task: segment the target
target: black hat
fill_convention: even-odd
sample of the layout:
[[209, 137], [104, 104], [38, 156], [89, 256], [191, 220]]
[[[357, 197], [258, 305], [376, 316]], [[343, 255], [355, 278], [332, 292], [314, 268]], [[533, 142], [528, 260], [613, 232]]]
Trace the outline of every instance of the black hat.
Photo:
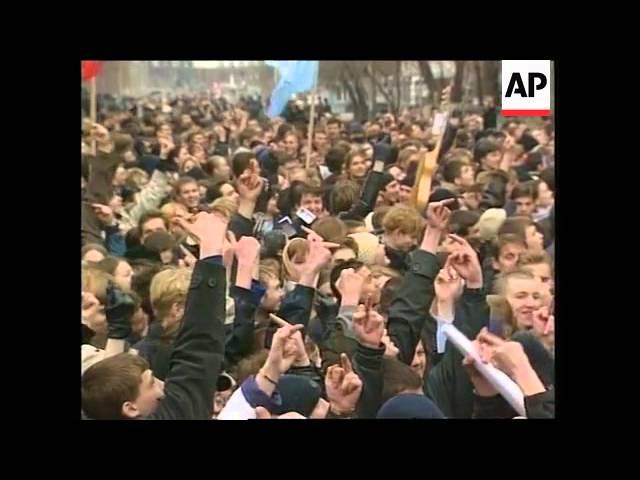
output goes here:
[[166, 232], [161, 231], [152, 233], [147, 237], [144, 243], [144, 247], [152, 251], [160, 253], [164, 251], [173, 249], [176, 245], [175, 240], [172, 235]]
[[394, 181], [395, 179], [392, 175], [387, 172], [383, 172], [382, 175], [381, 185], [381, 189], [386, 189], [387, 185]]
[[287, 238], [285, 234], [280, 230], [272, 230], [264, 235], [260, 255], [262, 258], [271, 257], [278, 257], [284, 248], [286, 244]]
[[315, 382], [308, 377], [297, 375], [284, 375], [280, 377], [277, 387], [277, 390], [280, 394], [282, 401], [281, 405], [275, 409], [272, 413], [276, 415], [281, 415], [288, 412], [296, 412], [306, 417], [308, 417], [317, 405], [321, 395], [321, 387]]
[[456, 210], [451, 215], [449, 223], [449, 232], [466, 237], [469, 233], [469, 229], [475, 225], [480, 220], [480, 214], [474, 211], [460, 210]]
[[206, 174], [201, 168], [197, 167], [190, 169], [189, 171], [182, 174], [181, 177], [190, 177], [197, 181], [207, 179], [207, 175]]
[[348, 131], [349, 135], [364, 135], [364, 130], [361, 124], [357, 122], [351, 122], [348, 127]]
[[414, 419], [418, 418], [425, 419], [444, 419], [445, 417], [439, 408], [430, 400], [426, 396], [418, 394], [400, 394], [387, 401], [380, 409], [376, 418], [410, 418]]
[[[444, 188], [438, 188], [431, 194], [428, 201], [429, 203], [433, 202], [437, 202], [449, 199], [457, 199], [457, 195], [449, 190]], [[458, 201], [448, 204], [447, 207], [451, 210], [459, 210], [460, 206]]]

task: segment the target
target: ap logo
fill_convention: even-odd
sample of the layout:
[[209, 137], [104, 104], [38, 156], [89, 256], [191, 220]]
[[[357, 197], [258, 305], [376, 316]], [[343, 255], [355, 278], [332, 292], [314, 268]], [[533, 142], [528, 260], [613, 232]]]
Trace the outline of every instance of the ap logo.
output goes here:
[[550, 60], [502, 60], [502, 107], [501, 116], [549, 116], [551, 111], [551, 83]]

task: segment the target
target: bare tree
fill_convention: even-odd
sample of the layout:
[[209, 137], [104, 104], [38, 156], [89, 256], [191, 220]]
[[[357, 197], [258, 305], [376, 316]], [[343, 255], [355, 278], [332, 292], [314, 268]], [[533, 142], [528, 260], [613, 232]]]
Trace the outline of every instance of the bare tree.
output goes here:
[[476, 89], [478, 100], [482, 103], [484, 96], [485, 89], [484, 91], [483, 68], [483, 62], [478, 61], [474, 61], [473, 64], [476, 77]]
[[[401, 70], [401, 61], [387, 62], [378, 61], [380, 62], [369, 62], [369, 65], [365, 68], [365, 72], [374, 84], [376, 88], [383, 96], [388, 105], [390, 111], [395, 114], [399, 113], [401, 96], [400, 82]], [[392, 82], [383, 81], [392, 78]]]
[[452, 90], [451, 97], [452, 103], [461, 103], [463, 96], [463, 88], [464, 72], [467, 62], [463, 61], [455, 61], [455, 72]]
[[348, 96], [356, 119], [367, 118], [369, 110], [367, 103], [367, 94], [360, 77], [363, 76], [356, 73], [352, 65], [359, 62], [341, 61], [320, 61], [319, 73], [320, 81], [326, 85], [331, 86], [341, 86]]
[[499, 66], [499, 61], [482, 61], [483, 66], [484, 84], [486, 86], [485, 95], [490, 95], [497, 101], [499, 95], [500, 89]]
[[437, 102], [440, 95], [438, 82], [437, 82], [430, 65], [429, 61], [418, 61], [418, 65], [422, 76], [424, 81], [428, 88], [429, 92], [427, 99], [435, 105], [435, 102]]

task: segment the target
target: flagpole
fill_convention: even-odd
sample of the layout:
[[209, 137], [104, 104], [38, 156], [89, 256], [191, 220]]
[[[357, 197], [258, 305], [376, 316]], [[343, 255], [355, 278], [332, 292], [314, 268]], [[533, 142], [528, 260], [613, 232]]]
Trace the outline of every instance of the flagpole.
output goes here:
[[315, 119], [315, 104], [317, 87], [314, 87], [312, 91], [310, 114], [310, 119], [308, 133], [308, 138], [306, 158], [306, 164], [305, 168], [307, 169], [309, 168], [312, 145], [313, 134]]
[[[96, 75], [90, 81], [90, 117], [92, 122], [96, 124], [97, 118], [97, 109], [96, 86]], [[96, 153], [96, 142], [94, 138], [92, 141], [92, 153], [95, 157]]]

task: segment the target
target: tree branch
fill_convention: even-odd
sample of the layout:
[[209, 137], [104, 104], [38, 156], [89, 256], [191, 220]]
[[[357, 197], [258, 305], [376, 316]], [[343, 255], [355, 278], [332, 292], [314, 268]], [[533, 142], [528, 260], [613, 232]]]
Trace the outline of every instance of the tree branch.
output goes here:
[[381, 93], [392, 109], [394, 108], [394, 100], [392, 96], [388, 91], [384, 89], [383, 85], [380, 82], [375, 73], [366, 68], [365, 72], [373, 81], [376, 87]]

